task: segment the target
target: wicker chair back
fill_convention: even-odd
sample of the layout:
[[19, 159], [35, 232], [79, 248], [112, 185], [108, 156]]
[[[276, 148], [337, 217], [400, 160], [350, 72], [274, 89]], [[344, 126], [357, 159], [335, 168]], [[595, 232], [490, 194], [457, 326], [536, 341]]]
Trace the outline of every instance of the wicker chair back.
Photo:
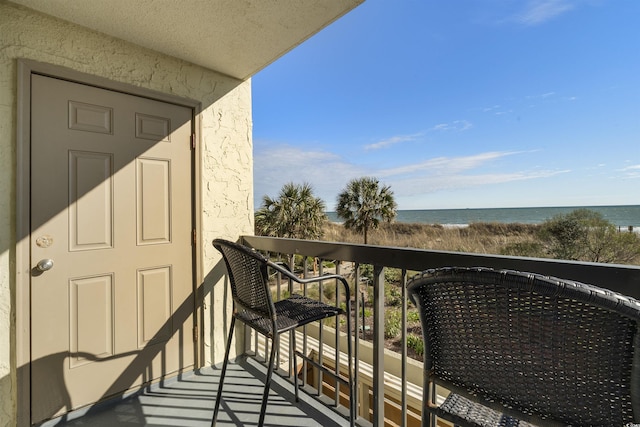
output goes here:
[[[543, 425], [600, 426], [621, 426], [639, 421], [638, 386], [640, 362], [638, 338], [639, 302], [621, 295], [588, 285], [533, 274], [480, 268], [447, 268], [426, 271], [414, 277], [408, 285], [409, 295], [420, 311], [425, 343], [425, 394], [431, 390], [427, 382], [439, 383], [466, 398], [523, 420]], [[433, 413], [444, 416], [444, 409], [432, 409]]]
[[239, 244], [218, 239], [213, 242], [214, 247], [222, 253], [228, 272], [232, 297], [238, 311], [246, 310], [268, 319], [275, 319], [275, 310], [272, 298], [269, 292], [267, 270], [268, 260], [259, 253]]

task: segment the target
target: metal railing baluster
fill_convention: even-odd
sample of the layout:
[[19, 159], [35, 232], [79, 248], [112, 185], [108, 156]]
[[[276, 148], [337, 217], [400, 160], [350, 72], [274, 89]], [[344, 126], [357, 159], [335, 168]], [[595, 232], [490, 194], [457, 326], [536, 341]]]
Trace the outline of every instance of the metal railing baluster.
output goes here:
[[385, 280], [384, 276], [385, 266], [374, 265], [374, 299], [373, 303], [374, 309], [373, 318], [374, 316], [373, 335], [373, 418], [372, 422], [374, 427], [384, 427], [384, 343], [384, 317], [385, 313], [384, 306], [384, 286]]

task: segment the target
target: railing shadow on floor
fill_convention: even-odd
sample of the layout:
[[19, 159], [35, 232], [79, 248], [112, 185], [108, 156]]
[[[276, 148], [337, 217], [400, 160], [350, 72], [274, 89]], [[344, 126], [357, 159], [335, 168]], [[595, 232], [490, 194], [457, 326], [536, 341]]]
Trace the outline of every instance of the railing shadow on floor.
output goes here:
[[[130, 426], [149, 426], [172, 425], [184, 427], [210, 427], [215, 395], [221, 369], [208, 367], [146, 387], [119, 400], [95, 405], [89, 410], [80, 410], [69, 413], [67, 417], [48, 421], [42, 426], [76, 427], [89, 425], [93, 427]], [[229, 365], [217, 426], [223, 427], [238, 427], [256, 425], [258, 420], [266, 370], [261, 364], [252, 358], [240, 357]], [[348, 426], [348, 420], [305, 393], [300, 393], [300, 401], [296, 402], [291, 386], [282, 378], [276, 375], [273, 379], [265, 425], [275, 427], [296, 426], [300, 427], [313, 426]]]

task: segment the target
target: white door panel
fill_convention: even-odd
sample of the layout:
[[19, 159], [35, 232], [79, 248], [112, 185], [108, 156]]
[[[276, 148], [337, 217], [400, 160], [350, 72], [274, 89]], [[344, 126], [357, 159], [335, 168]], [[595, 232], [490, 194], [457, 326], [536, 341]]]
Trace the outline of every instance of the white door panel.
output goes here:
[[32, 310], [32, 422], [37, 422], [103, 399], [192, 365], [194, 356], [192, 338], [193, 319], [191, 161], [191, 110], [180, 106], [38, 75], [32, 75], [31, 208], [31, 258], [33, 267], [41, 260], [53, 260], [53, 267], [43, 273], [34, 268], [31, 282]]

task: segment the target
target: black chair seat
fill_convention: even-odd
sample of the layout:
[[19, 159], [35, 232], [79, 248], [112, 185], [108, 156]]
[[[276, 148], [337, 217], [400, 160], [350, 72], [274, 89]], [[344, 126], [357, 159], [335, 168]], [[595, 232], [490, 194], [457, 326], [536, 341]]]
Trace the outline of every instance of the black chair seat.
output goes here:
[[[295, 328], [303, 326], [312, 322], [340, 315], [346, 315], [345, 311], [338, 307], [326, 304], [319, 301], [297, 294], [295, 294], [290, 297], [274, 303], [276, 315], [276, 333], [283, 333]], [[239, 310], [237, 318], [250, 325], [259, 332], [269, 337], [273, 336], [272, 327], [272, 322], [263, 316], [247, 310]]]
[[461, 421], [467, 422], [474, 426], [481, 427], [536, 427], [528, 422], [521, 421], [513, 417], [492, 409], [486, 406], [468, 399], [452, 392], [445, 400], [440, 407], [442, 411], [449, 414], [453, 417], [457, 417]]

